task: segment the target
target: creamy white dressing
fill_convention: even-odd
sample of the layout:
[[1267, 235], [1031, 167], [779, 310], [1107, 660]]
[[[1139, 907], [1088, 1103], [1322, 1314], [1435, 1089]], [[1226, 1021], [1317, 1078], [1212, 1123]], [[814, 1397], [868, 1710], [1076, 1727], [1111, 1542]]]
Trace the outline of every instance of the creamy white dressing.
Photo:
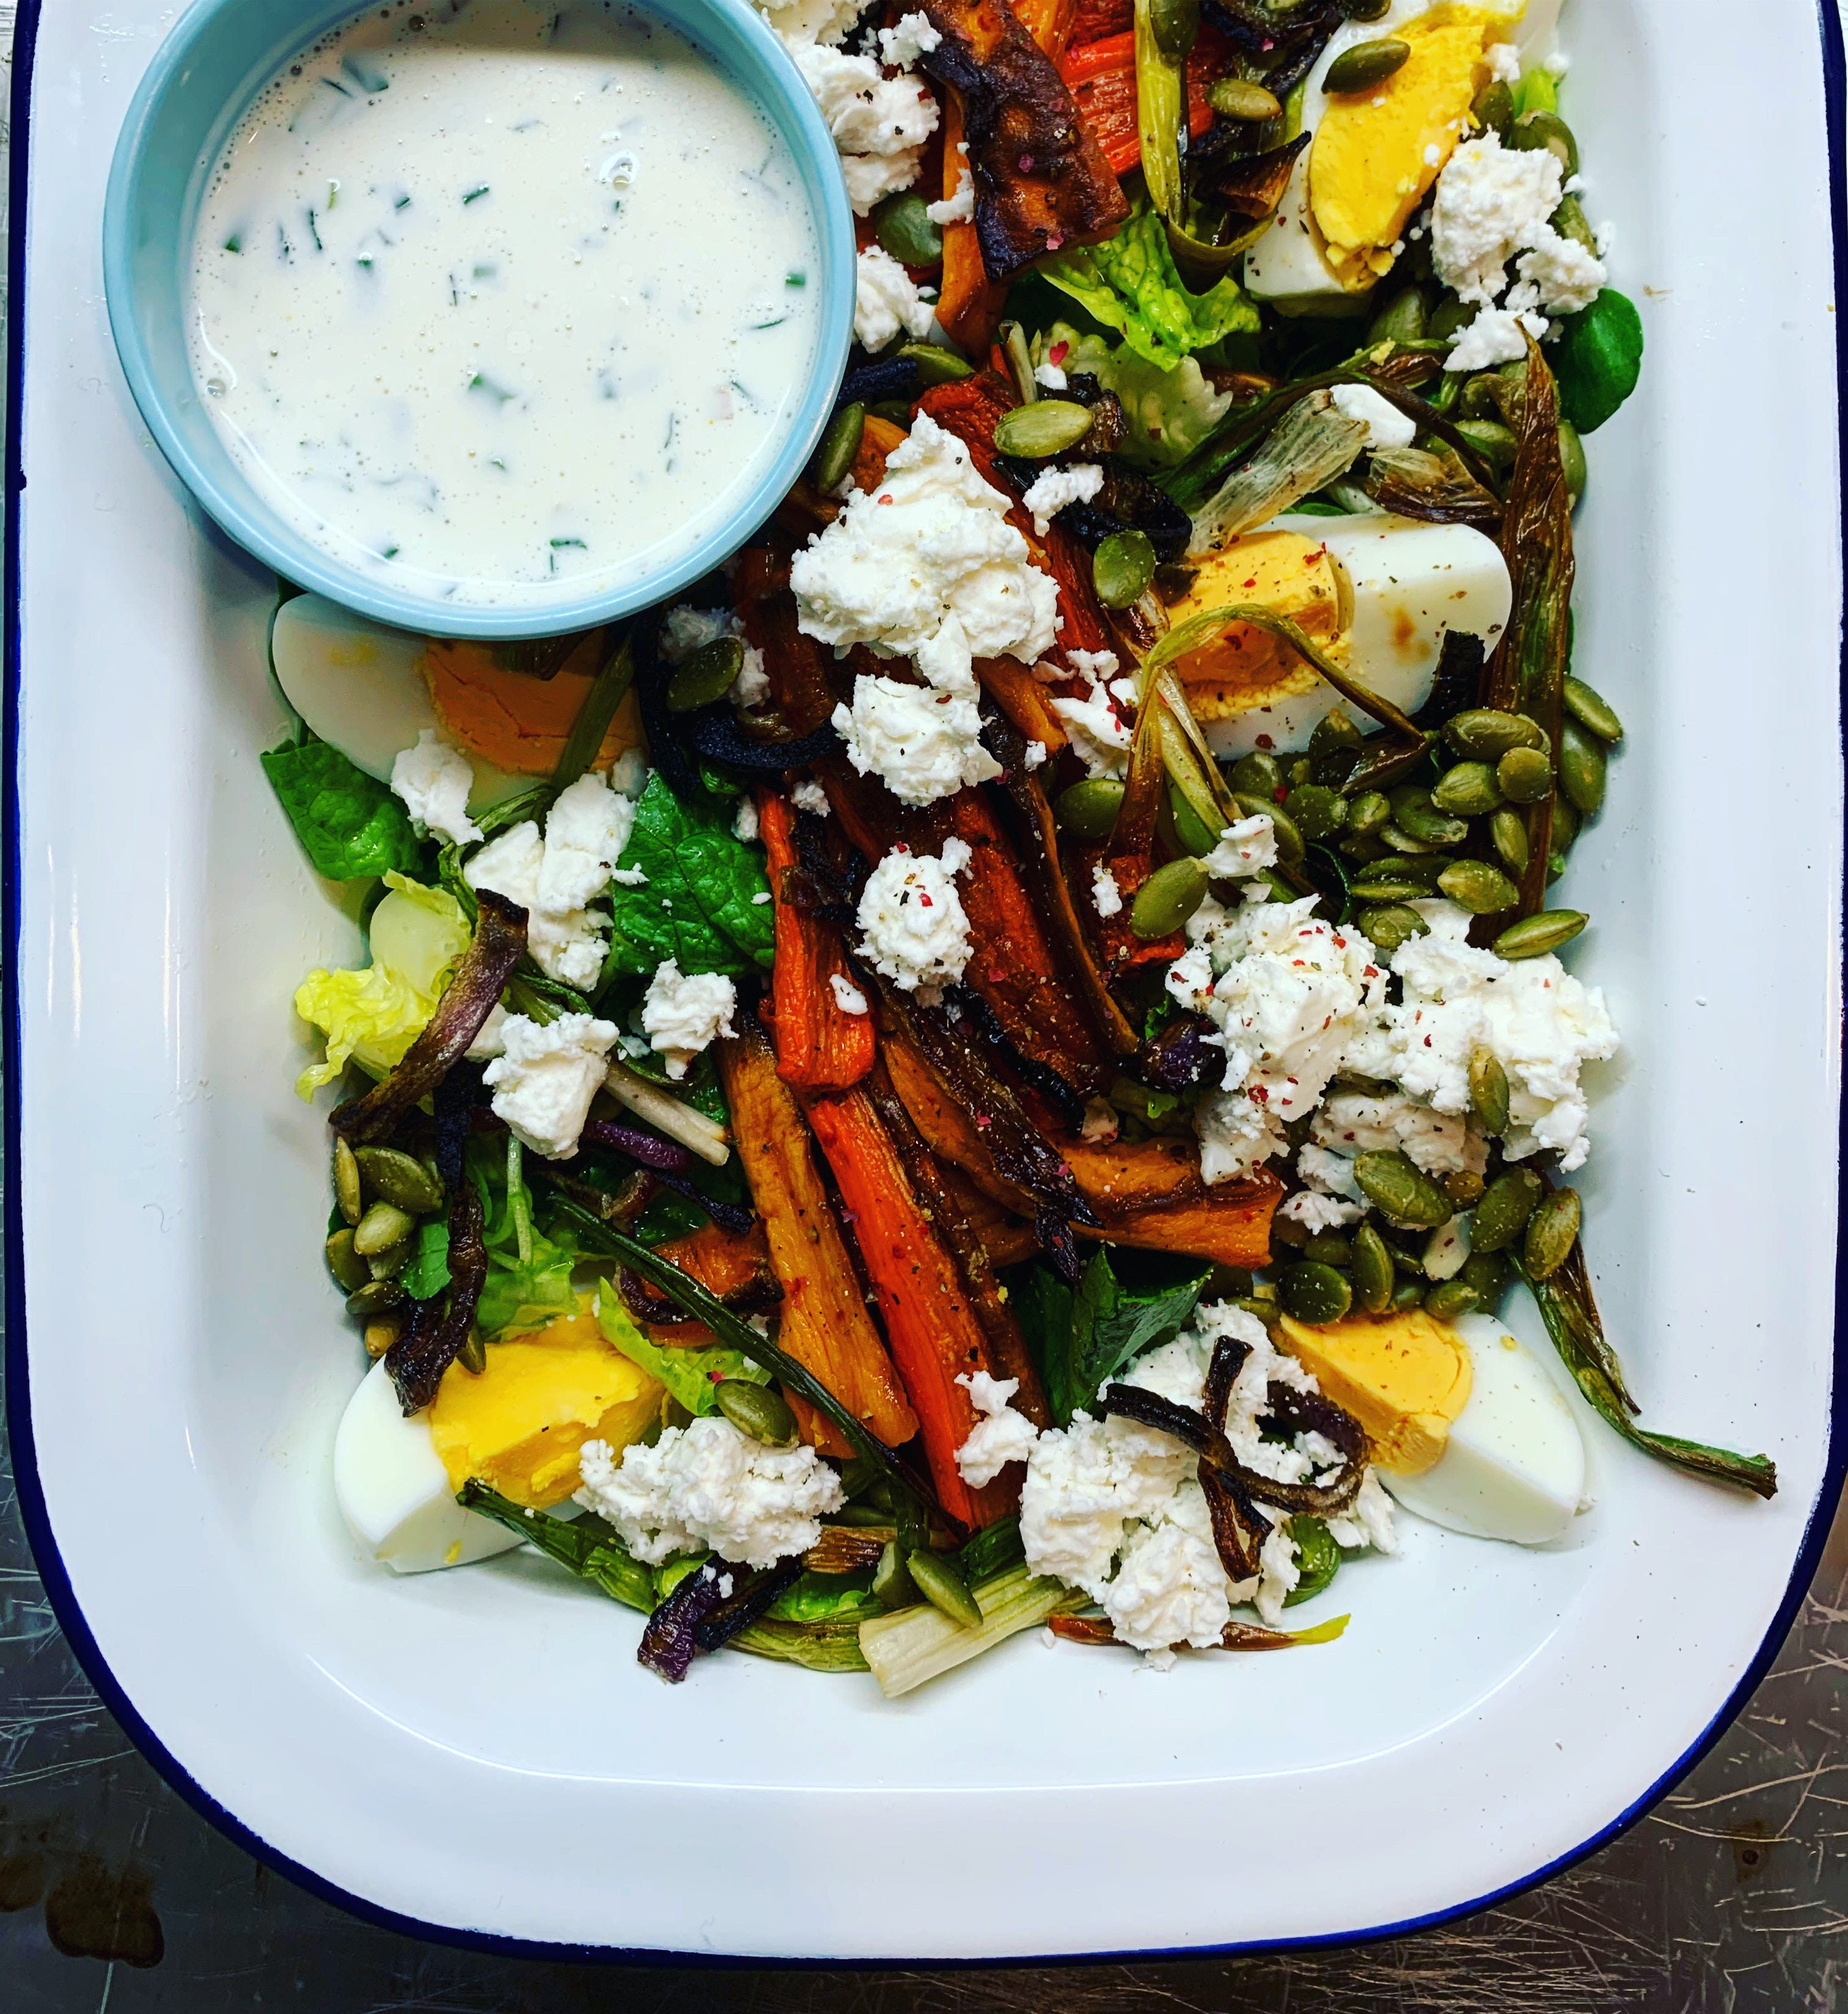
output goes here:
[[709, 533], [782, 446], [815, 355], [820, 275], [816, 231], [791, 153], [761, 109], [687, 38], [633, 9], [597, 0], [559, 10], [523, 0], [404, 0], [370, 12], [304, 52], [264, 89], [233, 134], [203, 204], [192, 253], [192, 332], [195, 373], [221, 439], [266, 499], [315, 545], [389, 583], [461, 603], [530, 605], [612, 589], [673, 562]]

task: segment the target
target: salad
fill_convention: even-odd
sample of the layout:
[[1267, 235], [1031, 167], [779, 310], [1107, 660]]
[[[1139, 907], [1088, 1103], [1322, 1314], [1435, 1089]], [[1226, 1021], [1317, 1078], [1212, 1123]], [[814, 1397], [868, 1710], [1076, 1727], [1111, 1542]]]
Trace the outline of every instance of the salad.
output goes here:
[[1573, 520], [1592, 434], [1634, 389], [1643, 339], [1588, 206], [1552, 10], [1401, 0], [791, 0], [766, 10], [826, 114], [860, 228], [856, 348], [815, 460], [754, 543], [676, 601], [606, 632], [504, 647], [408, 638], [285, 589], [271, 643], [298, 729], [263, 762], [314, 867], [362, 894], [368, 962], [307, 975], [294, 1005], [317, 1038], [301, 1095], [334, 1091], [327, 1263], [370, 1362], [339, 1432], [334, 1485], [362, 1544], [400, 1571], [455, 1567], [524, 1544], [643, 1620], [638, 1656], [668, 1679], [723, 1647], [910, 1689], [1030, 1629], [1146, 1657], [1323, 1642], [1350, 1618], [1289, 1625], [1360, 1550], [1394, 1551], [1402, 1514], [1495, 1543], [1556, 1540], [1582, 1506], [1584, 1446], [1557, 1378], [1501, 1320], [1512, 1295], [1530, 1297], [1566, 1373], [1608, 1428], [1664, 1463], [1770, 1496], [1773, 1464], [1646, 1428], [1595, 1306], [1576, 1174], [1593, 1152], [1591, 1088], [1620, 1038], [1602, 991], [1563, 961], [1588, 926], [1561, 880], [1622, 754], [1623, 725], [1573, 658]]

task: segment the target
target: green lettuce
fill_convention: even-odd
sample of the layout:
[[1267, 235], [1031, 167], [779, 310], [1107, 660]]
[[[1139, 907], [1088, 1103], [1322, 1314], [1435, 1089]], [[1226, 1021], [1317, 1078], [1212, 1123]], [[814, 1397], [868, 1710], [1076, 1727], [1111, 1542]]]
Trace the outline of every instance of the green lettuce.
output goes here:
[[834, 1575], [809, 1571], [805, 1573], [777, 1600], [766, 1613], [771, 1619], [808, 1622], [829, 1620], [871, 1606], [870, 1574]]
[[612, 963], [617, 973], [651, 976], [665, 959], [676, 959], [683, 973], [734, 973], [771, 967], [774, 951], [773, 914], [762, 855], [733, 835], [730, 810], [684, 802], [656, 774], [651, 778], [638, 803], [631, 835], [619, 862], [619, 872], [639, 869], [645, 879], [640, 885], [626, 886], [619, 879], [612, 889]]
[[1042, 262], [1039, 269], [1046, 279], [1076, 300], [1102, 325], [1121, 331], [1128, 347], [1162, 371], [1173, 370], [1190, 354], [1217, 343], [1232, 334], [1255, 332], [1260, 323], [1257, 307], [1229, 274], [1203, 295], [1191, 294], [1182, 281], [1168, 243], [1164, 224], [1144, 195], [1114, 237], [1102, 244], [1071, 249]]
[[1132, 1357], [1174, 1335], [1190, 1318], [1211, 1275], [1195, 1262], [1140, 1259], [1133, 1278], [1120, 1278], [1116, 1266], [1126, 1261], [1121, 1249], [1100, 1248], [1088, 1263], [1075, 1292], [1042, 1265], [1022, 1268], [1010, 1283], [1010, 1300], [1041, 1371], [1050, 1408], [1057, 1425], [1068, 1426], [1075, 1411], [1089, 1409], [1103, 1386]]
[[743, 1379], [763, 1385], [770, 1383], [770, 1373], [748, 1360], [737, 1350], [715, 1345], [704, 1349], [658, 1346], [633, 1321], [615, 1284], [606, 1279], [601, 1283], [597, 1299], [597, 1314], [601, 1332], [612, 1346], [666, 1387], [670, 1395], [691, 1414], [706, 1416], [716, 1410], [716, 1381], [723, 1379]]
[[314, 738], [285, 744], [259, 757], [274, 790], [314, 869], [329, 880], [343, 880], [418, 870], [425, 851], [404, 806], [384, 783], [364, 772], [332, 744]]
[[1129, 431], [1120, 452], [1127, 461], [1147, 471], [1177, 467], [1204, 443], [1233, 403], [1233, 393], [1217, 392], [1192, 356], [1183, 357], [1175, 366], [1152, 363], [1127, 344], [1114, 346], [1097, 334], [1080, 334], [1067, 323], [1054, 323], [1034, 345], [1035, 361], [1050, 358], [1065, 371], [1093, 374], [1105, 389], [1114, 392], [1123, 408]]
[[486, 1216], [483, 1236], [488, 1256], [487, 1270], [475, 1313], [475, 1327], [487, 1337], [529, 1331], [578, 1310], [581, 1303], [572, 1277], [581, 1259], [575, 1235], [566, 1227], [549, 1232], [535, 1221], [532, 1194], [523, 1177], [522, 1152], [517, 1142], [475, 1136], [467, 1148], [468, 1172], [482, 1195]]

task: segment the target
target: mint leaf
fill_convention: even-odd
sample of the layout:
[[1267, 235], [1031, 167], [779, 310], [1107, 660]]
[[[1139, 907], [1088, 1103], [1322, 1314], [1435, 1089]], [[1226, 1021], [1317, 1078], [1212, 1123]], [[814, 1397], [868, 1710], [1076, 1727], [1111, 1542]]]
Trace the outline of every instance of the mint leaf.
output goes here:
[[[1175, 1335], [1190, 1318], [1211, 1277], [1210, 1269], [1196, 1270], [1187, 1262], [1142, 1260], [1131, 1279], [1119, 1278], [1111, 1248], [1100, 1248], [1086, 1267], [1075, 1293], [1043, 1267], [1025, 1268], [1010, 1282], [1010, 1300], [1041, 1369], [1050, 1408], [1058, 1426], [1067, 1426], [1075, 1411], [1089, 1409], [1102, 1387], [1133, 1356]], [[1122, 1263], [1125, 1255], [1117, 1247], [1114, 1258]]]
[[420, 1301], [432, 1299], [449, 1285], [451, 1276], [447, 1263], [448, 1232], [447, 1221], [440, 1217], [425, 1220], [418, 1227], [417, 1248], [400, 1276], [400, 1283], [411, 1297]]
[[1645, 340], [1640, 313], [1627, 297], [1608, 286], [1583, 310], [1559, 321], [1557, 339], [1550, 347], [1550, 358], [1558, 385], [1562, 416], [1582, 435], [1593, 432], [1613, 415], [1634, 389], [1640, 377]]
[[657, 1345], [632, 1319], [616, 1286], [607, 1279], [601, 1283], [597, 1303], [598, 1321], [605, 1340], [666, 1387], [669, 1394], [690, 1412], [699, 1416], [716, 1412], [715, 1381], [723, 1379], [744, 1379], [756, 1384], [769, 1384], [770, 1374], [747, 1360], [738, 1350], [719, 1346], [691, 1349]]
[[773, 905], [752, 898], [769, 893], [762, 855], [733, 836], [730, 811], [683, 801], [658, 774], [651, 778], [638, 804], [632, 833], [619, 863], [619, 870], [640, 869], [647, 879], [642, 886], [612, 886], [612, 957], [616, 972], [648, 976], [666, 959], [676, 959], [683, 973], [734, 973], [772, 966], [774, 951]]
[[260, 755], [263, 767], [313, 866], [322, 876], [337, 881], [381, 875], [391, 869], [415, 874], [424, 852], [406, 809], [384, 784], [368, 776], [330, 744], [312, 739], [300, 744], [289, 743]]

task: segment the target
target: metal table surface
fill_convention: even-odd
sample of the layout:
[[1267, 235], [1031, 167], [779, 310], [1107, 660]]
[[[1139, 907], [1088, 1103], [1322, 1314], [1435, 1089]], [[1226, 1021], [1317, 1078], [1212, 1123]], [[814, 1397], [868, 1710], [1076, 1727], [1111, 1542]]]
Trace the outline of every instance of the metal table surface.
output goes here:
[[[1451, 1926], [1355, 1948], [1234, 1959], [1042, 1968], [884, 1972], [548, 1965], [467, 1953], [376, 1929], [299, 1890], [214, 1831], [159, 1778], [96, 1698], [63, 1638], [37, 1576], [19, 1518], [9, 1458], [0, 1445], [0, 2014], [217, 2014], [274, 2006], [325, 2014], [575, 2014], [584, 2009], [852, 2010], [852, 2014], [1060, 2009], [1062, 2014], [1306, 2014], [1335, 2009], [1378, 2014], [1827, 2014], [1848, 2001], [1848, 1498], [1838, 1512], [1824, 1562], [1773, 1671], [1716, 1747], [1663, 1804], [1613, 1844], [1536, 1892]], [[0, 48], [10, 46], [13, 6], [0, 0]], [[1390, 1850], [1390, 1822], [1357, 1813]]]

